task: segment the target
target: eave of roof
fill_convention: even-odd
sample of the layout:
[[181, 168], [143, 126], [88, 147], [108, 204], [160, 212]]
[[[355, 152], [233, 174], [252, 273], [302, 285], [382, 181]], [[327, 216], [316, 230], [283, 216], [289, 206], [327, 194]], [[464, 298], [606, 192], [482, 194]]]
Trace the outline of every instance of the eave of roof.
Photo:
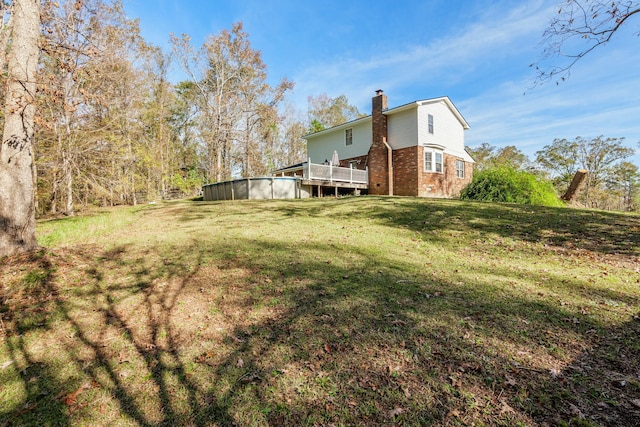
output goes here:
[[[469, 129], [470, 127], [468, 123], [447, 95], [443, 97], [440, 97], [415, 101], [396, 107], [382, 111], [384, 115], [390, 115], [413, 108], [416, 108], [422, 105], [433, 104], [440, 102], [444, 102], [445, 104], [459, 121], [462, 125], [464, 129]], [[307, 139], [322, 135], [334, 131], [351, 127], [362, 122], [370, 121], [373, 116], [369, 115], [364, 117], [313, 133], [305, 135], [301, 138]]]
[[280, 173], [284, 172], [295, 171], [303, 169], [307, 162], [305, 161], [306, 162], [301, 162], [296, 164], [287, 166], [273, 171], [271, 172], [275, 173]]

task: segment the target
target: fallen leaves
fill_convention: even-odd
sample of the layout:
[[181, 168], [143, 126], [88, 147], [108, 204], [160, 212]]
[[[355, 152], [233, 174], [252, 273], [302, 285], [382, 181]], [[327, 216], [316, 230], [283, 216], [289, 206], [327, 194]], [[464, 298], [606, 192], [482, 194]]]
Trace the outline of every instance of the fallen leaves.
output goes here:
[[394, 409], [389, 411], [388, 414], [390, 418], [393, 418], [400, 415], [405, 412], [405, 409], [404, 409], [400, 407], [395, 407]]
[[214, 358], [216, 353], [212, 351], [209, 351], [202, 353], [196, 357], [195, 362], [198, 363], [209, 363], [210, 359]]
[[84, 383], [76, 390], [63, 396], [62, 400], [68, 408], [71, 413], [87, 404], [85, 403], [83, 404], [77, 403], [78, 396], [85, 391], [98, 386], [97, 382], [94, 381], [90, 383]]
[[323, 347], [324, 351], [328, 354], [331, 354], [332, 352], [331, 344], [327, 342], [326, 341]]
[[451, 417], [459, 418], [461, 414], [460, 415], [460, 411], [456, 409], [451, 409], [447, 414], [447, 418], [453, 418]]
[[451, 383], [451, 385], [457, 388], [463, 387], [462, 386], [462, 382], [461, 378], [460, 378], [455, 375], [448, 376]]
[[130, 363], [131, 361], [131, 359], [126, 351], [124, 349], [120, 351], [118, 357], [118, 362], [121, 364], [126, 363]]
[[511, 377], [507, 375], [506, 378], [505, 385], [512, 386], [514, 387], [517, 386], [517, 381]]
[[90, 383], [86, 383], [81, 386], [75, 391], [67, 394], [63, 399], [64, 403], [68, 406], [73, 406], [71, 405], [75, 404], [76, 400], [80, 393], [81, 393], [85, 390], [91, 388], [91, 384]]
[[515, 410], [503, 399], [501, 400], [500, 401], [501, 405], [500, 410], [500, 414], [510, 413], [511, 414], [515, 413]]
[[256, 383], [262, 381], [262, 377], [256, 372], [248, 372], [240, 376], [237, 380], [237, 382], [245, 384], [252, 383]]
[[578, 407], [571, 403], [569, 403], [569, 410], [571, 415], [580, 419], [585, 419], [585, 417], [584, 415]]

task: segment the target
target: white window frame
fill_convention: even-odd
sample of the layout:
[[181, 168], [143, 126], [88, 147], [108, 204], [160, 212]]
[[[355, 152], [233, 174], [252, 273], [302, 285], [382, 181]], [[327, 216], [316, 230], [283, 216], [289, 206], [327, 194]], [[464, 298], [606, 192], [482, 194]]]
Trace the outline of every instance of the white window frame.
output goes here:
[[434, 116], [430, 114], [428, 114], [428, 133], [430, 134], [434, 134]]
[[424, 157], [424, 171], [434, 173], [443, 173], [444, 169], [444, 154], [442, 150], [425, 149], [423, 159]]
[[349, 129], [345, 129], [345, 145], [348, 146], [353, 144], [353, 128], [347, 128]]
[[459, 178], [464, 178], [465, 176], [465, 162], [462, 160], [457, 159], [456, 162], [456, 177]]

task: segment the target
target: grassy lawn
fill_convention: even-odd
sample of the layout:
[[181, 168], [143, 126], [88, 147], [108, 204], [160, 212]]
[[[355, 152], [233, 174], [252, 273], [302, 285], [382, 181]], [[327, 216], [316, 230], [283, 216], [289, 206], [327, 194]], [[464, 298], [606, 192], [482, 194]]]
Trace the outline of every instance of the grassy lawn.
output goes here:
[[103, 211], [89, 216], [39, 223], [39, 240], [47, 248], [34, 256], [0, 260], [0, 426], [37, 425], [207, 426], [314, 425], [516, 425], [637, 426], [640, 411], [640, 216], [616, 213], [405, 198], [364, 197], [291, 201], [195, 202], [185, 201]]

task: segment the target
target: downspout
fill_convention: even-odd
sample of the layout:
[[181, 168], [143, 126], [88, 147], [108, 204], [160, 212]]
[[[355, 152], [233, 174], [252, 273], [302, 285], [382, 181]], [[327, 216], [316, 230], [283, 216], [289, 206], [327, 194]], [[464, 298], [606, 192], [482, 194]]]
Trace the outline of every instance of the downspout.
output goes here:
[[387, 138], [383, 136], [382, 141], [385, 146], [386, 146], [387, 150], [388, 174], [388, 192], [390, 196], [394, 196], [394, 182], [393, 175], [394, 177], [393, 168], [393, 150], [387, 142]]

